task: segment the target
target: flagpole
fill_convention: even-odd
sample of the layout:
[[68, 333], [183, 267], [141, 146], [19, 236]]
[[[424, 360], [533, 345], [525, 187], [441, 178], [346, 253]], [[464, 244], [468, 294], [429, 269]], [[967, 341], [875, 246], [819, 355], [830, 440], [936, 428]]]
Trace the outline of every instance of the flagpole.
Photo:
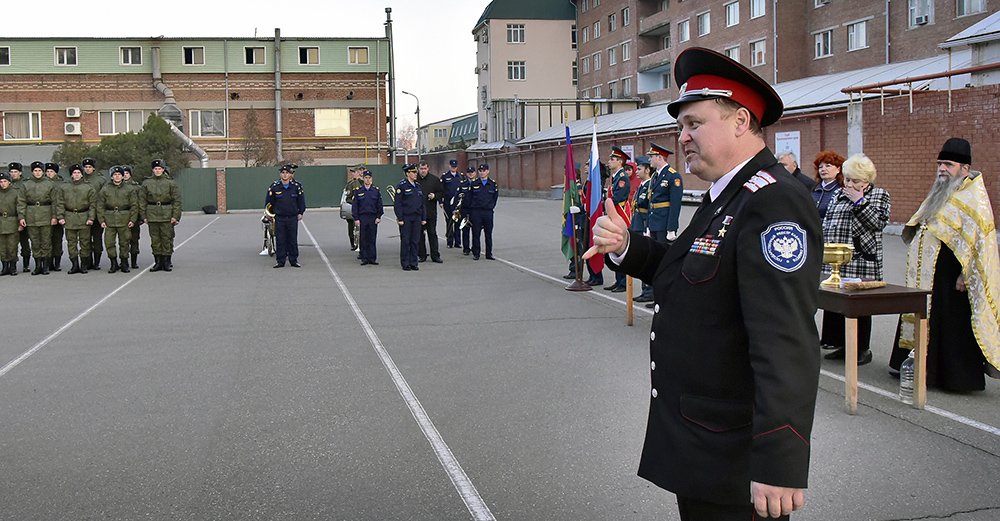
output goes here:
[[[582, 276], [583, 268], [582, 254], [577, 246], [577, 242], [580, 236], [578, 215], [581, 211], [580, 207], [571, 204], [570, 218], [572, 221], [572, 227], [573, 235], [571, 244], [574, 258], [575, 276], [575, 280], [565, 288], [568, 291], [591, 291], [592, 287], [583, 281]], [[579, 181], [574, 163], [571, 162], [572, 157], [572, 153], [569, 128], [567, 125], [567, 163], [566, 167], [568, 175], [570, 167], [573, 171], [573, 177], [576, 185], [579, 186]], [[576, 208], [577, 212], [573, 213], [571, 208]]]

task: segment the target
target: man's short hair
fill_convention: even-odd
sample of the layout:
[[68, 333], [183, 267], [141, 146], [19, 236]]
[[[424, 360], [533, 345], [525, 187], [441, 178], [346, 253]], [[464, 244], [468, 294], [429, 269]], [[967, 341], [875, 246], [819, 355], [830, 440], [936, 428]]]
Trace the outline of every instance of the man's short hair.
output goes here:
[[427, 161], [423, 160], [422, 160], [418, 162], [418, 167], [423, 166], [428, 166], [429, 168], [429, 164]]
[[724, 107], [730, 115], [735, 114], [738, 109], [745, 108], [750, 116], [750, 125], [749, 129], [752, 134], [763, 139], [764, 135], [759, 119], [748, 109], [739, 103], [728, 98], [715, 98], [715, 102]]
[[790, 157], [791, 161], [796, 164], [798, 164], [798, 160], [796, 155], [792, 152], [788, 150], [784, 150], [776, 153], [776, 158], [780, 163], [780, 160], [786, 157]]

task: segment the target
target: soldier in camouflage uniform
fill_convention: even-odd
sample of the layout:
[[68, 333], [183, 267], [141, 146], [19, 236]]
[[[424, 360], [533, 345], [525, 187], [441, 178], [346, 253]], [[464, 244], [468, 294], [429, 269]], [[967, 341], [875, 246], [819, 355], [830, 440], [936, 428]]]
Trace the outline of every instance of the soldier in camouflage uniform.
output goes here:
[[90, 183], [83, 179], [83, 171], [80, 165], [74, 165], [70, 168], [71, 174], [71, 180], [62, 188], [62, 203], [57, 207], [61, 223], [65, 225], [69, 254], [72, 266], [67, 274], [86, 273], [88, 261], [91, 257], [90, 246], [90, 229], [96, 219], [97, 195]]
[[[63, 253], [63, 249], [62, 245], [64, 236], [64, 227], [60, 224], [52, 225], [52, 237], [51, 242], [52, 246], [49, 267], [51, 271], [61, 271], [60, 265]], [[58, 164], [49, 162], [45, 164], [46, 176], [56, 184], [57, 189], [61, 189], [62, 185], [66, 180], [58, 173], [60, 168]]]
[[[106, 185], [98, 195], [97, 217], [104, 230], [105, 244], [111, 264], [110, 273], [114, 273], [120, 269], [124, 274], [130, 272], [128, 255], [131, 232], [138, 220], [138, 202], [135, 189], [123, 182], [124, 170], [122, 166], [114, 166], [111, 170], [111, 182]], [[116, 236], [118, 247], [116, 251]]]
[[1, 173], [0, 178], [0, 261], [2, 268], [0, 275], [17, 275], [18, 271], [17, 264], [17, 247], [19, 236], [19, 220], [17, 212], [19, 199], [23, 199], [21, 191], [12, 185], [9, 173]]
[[[22, 226], [19, 235], [19, 240], [22, 259], [23, 257], [23, 271], [27, 272], [29, 269], [29, 260], [31, 256], [30, 243], [27, 229]], [[8, 166], [12, 186], [19, 191], [23, 193], [24, 180], [22, 176], [23, 167], [21, 163], [17, 162], [11, 162]]]
[[152, 161], [153, 176], [146, 179], [142, 184], [144, 195], [139, 201], [140, 213], [144, 217], [143, 222], [149, 226], [149, 231], [151, 246], [155, 261], [154, 265], [149, 271], [172, 271], [171, 261], [175, 232], [174, 227], [178, 224], [181, 217], [181, 195], [177, 184], [167, 177], [165, 168], [166, 164], [161, 158]]
[[[91, 234], [90, 237], [92, 259], [88, 258], [86, 261], [95, 270], [100, 269], [100, 261], [103, 248], [103, 229], [97, 221], [95, 220], [90, 229]], [[100, 192], [100, 191], [106, 183], [106, 179], [96, 168], [96, 161], [91, 158], [86, 158], [81, 162], [84, 175], [83, 179], [94, 188], [95, 194]]]
[[[142, 220], [143, 216], [139, 214], [133, 226], [130, 230], [129, 250], [132, 269], [137, 269], [138, 265], [137, 261], [139, 253], [139, 244]], [[132, 176], [132, 167], [129, 165], [122, 165], [123, 173], [123, 183], [125, 184], [135, 192], [137, 202], [144, 199], [145, 195], [140, 182]]]
[[51, 226], [57, 223], [55, 211], [55, 207], [59, 202], [59, 191], [54, 183], [44, 175], [44, 163], [35, 161], [31, 166], [33, 177], [24, 183], [22, 192], [24, 196], [23, 206], [19, 206], [18, 213], [21, 218], [21, 225], [28, 229], [35, 265], [32, 275], [49, 274], [48, 264], [51, 254]]

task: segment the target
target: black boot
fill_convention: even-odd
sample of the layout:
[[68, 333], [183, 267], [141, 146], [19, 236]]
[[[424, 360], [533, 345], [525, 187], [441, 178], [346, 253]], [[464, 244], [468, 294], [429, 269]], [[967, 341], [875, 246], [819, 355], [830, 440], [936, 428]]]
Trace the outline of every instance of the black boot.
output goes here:
[[61, 257], [50, 257], [48, 264], [50, 270], [55, 272], [61, 271], [60, 265], [61, 263]]
[[2, 264], [3, 269], [0, 272], [0, 276], [9, 275], [10, 273], [9, 262], [7, 261], [3, 261]]
[[31, 272], [32, 277], [33, 276], [42, 274], [42, 262], [40, 258], [35, 258], [34, 261], [34, 268]]
[[137, 253], [133, 253], [132, 255], [131, 253], [131, 268], [134, 269], [138, 269], [138, 265], [137, 261], [138, 255]]
[[46, 257], [48, 258], [42, 258], [41, 260], [42, 268], [42, 272], [40, 272], [44, 275], [48, 275], [50, 271], [49, 266], [50, 262], [51, 262], [50, 258]]
[[93, 255], [93, 262], [91, 265], [91, 269], [96, 270], [100, 270], [101, 268], [100, 264], [101, 256], [101, 252], [94, 252]]
[[10, 271], [9, 275], [14, 276], [18, 275], [18, 269], [17, 262], [18, 261], [14, 260], [9, 262]]
[[91, 261], [91, 257], [92, 256], [88, 255], [84, 257], [82, 255], [79, 259], [79, 263], [80, 273], [86, 274], [88, 271], [89, 265]]
[[155, 255], [154, 253], [154, 265], [150, 268], [150, 272], [162, 271], [162, 263], [161, 256], [159, 255]]
[[73, 257], [69, 260], [71, 260], [71, 268], [67, 272], [67, 274], [72, 274], [81, 273], [80, 266], [79, 257]]
[[23, 257], [23, 272], [28, 272], [29, 270], [29, 265], [30, 257]]
[[171, 255], [167, 255], [163, 256], [163, 265], [162, 269], [168, 272], [172, 271], [172, 268]]
[[127, 257], [121, 257], [120, 262], [120, 271], [123, 273], [129, 273], [130, 271]]
[[110, 257], [109, 256], [110, 263], [111, 265], [109, 270], [108, 273], [115, 273], [120, 270], [119, 269], [118, 261], [116, 258]]

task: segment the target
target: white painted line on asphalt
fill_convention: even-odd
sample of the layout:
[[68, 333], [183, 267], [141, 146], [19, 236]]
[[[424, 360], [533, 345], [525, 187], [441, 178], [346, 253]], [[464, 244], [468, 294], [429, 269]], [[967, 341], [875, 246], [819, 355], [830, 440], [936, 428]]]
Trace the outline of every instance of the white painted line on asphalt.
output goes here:
[[[924, 410], [940, 416], [986, 432], [996, 436], [1000, 436], [1000, 429], [946, 410], [925, 404]], [[497, 257], [497, 260], [517, 269], [559, 284], [565, 283], [565, 279], [560, 279], [549, 275]], [[867, 384], [859, 382], [859, 387], [887, 398], [899, 401], [898, 394]], [[592, 294], [618, 303], [624, 306], [625, 302], [611, 295], [603, 294], [599, 292], [587, 292]], [[844, 376], [825, 370], [820, 370], [821, 375], [843, 382]], [[643, 311], [651, 315], [653, 311], [637, 304], [633, 308], [638, 311]]]
[[[84, 318], [101, 305], [148, 271], [152, 266], [152, 264], [140, 272], [132, 276], [117, 288], [102, 298], [94, 304], [58, 329], [13, 360], [8, 363], [0, 369], [0, 378], [6, 374], [43, 347], [59, 336], [65, 331]], [[174, 248], [178, 249], [220, 218], [216, 217], [190, 237]]]
[[340, 290], [346, 299], [366, 334], [376, 353], [385, 367], [417, 423], [468, 509], [476, 521], [495, 521], [495, 518], [476, 488], [448, 446], [394, 362], [348, 289], [303, 221], [303, 227]]

